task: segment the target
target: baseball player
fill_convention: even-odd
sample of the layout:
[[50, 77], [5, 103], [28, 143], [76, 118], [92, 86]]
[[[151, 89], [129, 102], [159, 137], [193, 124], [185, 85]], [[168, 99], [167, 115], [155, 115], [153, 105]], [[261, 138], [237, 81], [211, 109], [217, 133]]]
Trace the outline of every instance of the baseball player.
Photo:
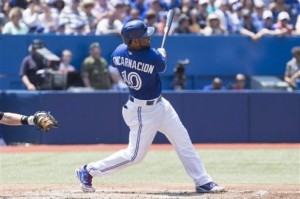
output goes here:
[[50, 127], [58, 127], [58, 123], [51, 114], [44, 111], [39, 111], [34, 114], [35, 115], [27, 116], [15, 113], [4, 112], [0, 112], [0, 124], [15, 126], [26, 125], [35, 125], [44, 131], [49, 131], [50, 129]]
[[85, 192], [94, 192], [95, 190], [92, 186], [92, 178], [114, 173], [124, 168], [138, 163], [143, 160], [158, 130], [165, 135], [174, 147], [187, 173], [194, 181], [196, 188], [196, 192], [202, 193], [217, 192], [224, 191], [224, 188], [218, 185], [212, 181], [211, 177], [207, 174], [204, 166], [193, 146], [187, 131], [181, 122], [176, 112], [170, 103], [161, 95], [162, 87], [159, 73], [164, 72], [166, 68], [166, 54], [165, 49], [161, 48], [157, 49], [150, 48], [150, 37], [154, 31], [154, 27], [147, 27], [145, 23], [139, 20], [134, 20], [125, 24], [122, 29], [121, 33], [124, 43], [118, 46], [112, 54], [111, 59], [111, 65], [117, 68], [127, 86], [128, 85], [130, 94], [127, 103], [123, 106], [122, 113], [124, 119], [130, 130], [128, 147], [102, 160], [84, 165], [76, 170], [77, 176], [81, 184], [81, 189]]

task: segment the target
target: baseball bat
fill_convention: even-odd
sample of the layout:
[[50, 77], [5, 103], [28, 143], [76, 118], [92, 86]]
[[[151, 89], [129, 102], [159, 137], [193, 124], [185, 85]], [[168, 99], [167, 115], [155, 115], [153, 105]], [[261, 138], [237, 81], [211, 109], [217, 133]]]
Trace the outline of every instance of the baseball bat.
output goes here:
[[174, 15], [174, 10], [172, 9], [168, 11], [167, 16], [166, 23], [164, 29], [164, 33], [162, 41], [161, 48], [164, 48], [164, 43], [165, 45], [166, 38], [169, 33], [172, 23]]

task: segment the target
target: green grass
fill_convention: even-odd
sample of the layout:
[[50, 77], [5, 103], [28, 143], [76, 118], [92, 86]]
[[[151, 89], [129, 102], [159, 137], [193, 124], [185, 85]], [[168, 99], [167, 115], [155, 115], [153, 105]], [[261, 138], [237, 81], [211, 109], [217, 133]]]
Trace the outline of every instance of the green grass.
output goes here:
[[[214, 180], [223, 184], [233, 184], [237, 183], [292, 185], [300, 185], [300, 171], [299, 150], [295, 149], [279, 150], [201, 150], [199, 153], [205, 165], [208, 172]], [[100, 160], [112, 153], [112, 151], [106, 152], [98, 151], [100, 152], [73, 152], [41, 153], [0, 154], [0, 184], [44, 184], [77, 183], [74, 172], [76, 168], [84, 163]], [[125, 169], [118, 173], [100, 178], [95, 178], [96, 183], [174, 183], [192, 183], [192, 181], [185, 172], [175, 152], [173, 151], [150, 151], [143, 162], [139, 164]]]

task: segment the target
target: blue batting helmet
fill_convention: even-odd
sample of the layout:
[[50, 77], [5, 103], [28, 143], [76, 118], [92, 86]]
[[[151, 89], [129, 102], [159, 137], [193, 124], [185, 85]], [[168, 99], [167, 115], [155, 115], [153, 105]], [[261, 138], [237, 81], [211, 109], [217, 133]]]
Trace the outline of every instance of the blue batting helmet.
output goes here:
[[139, 20], [132, 20], [125, 24], [122, 29], [121, 32], [124, 43], [127, 45], [129, 44], [131, 40], [140, 38], [147, 37], [151, 36], [154, 32], [154, 27], [147, 27], [147, 26], [143, 21]]

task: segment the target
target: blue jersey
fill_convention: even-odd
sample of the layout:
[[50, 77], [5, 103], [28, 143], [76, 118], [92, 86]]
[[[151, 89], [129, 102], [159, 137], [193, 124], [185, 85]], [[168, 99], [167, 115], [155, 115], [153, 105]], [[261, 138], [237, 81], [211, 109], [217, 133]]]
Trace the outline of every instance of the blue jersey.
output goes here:
[[152, 48], [148, 48], [136, 51], [129, 50], [125, 44], [120, 44], [112, 54], [111, 59], [111, 65], [118, 68], [120, 74], [124, 81], [129, 87], [129, 91], [131, 96], [138, 99], [144, 100], [148, 100], [156, 98], [161, 95], [162, 87], [159, 72], [164, 72], [166, 67], [165, 59], [157, 50]]

